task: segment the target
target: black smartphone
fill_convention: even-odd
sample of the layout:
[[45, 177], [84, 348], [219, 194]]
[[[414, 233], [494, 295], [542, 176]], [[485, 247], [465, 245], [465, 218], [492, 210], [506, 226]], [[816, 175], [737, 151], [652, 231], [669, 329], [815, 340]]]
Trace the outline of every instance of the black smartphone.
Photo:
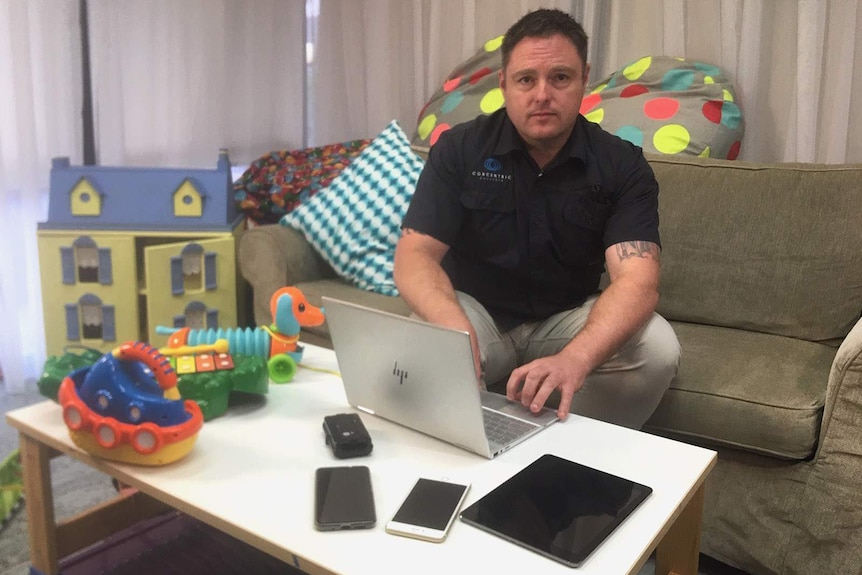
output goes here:
[[365, 466], [338, 466], [317, 468], [315, 478], [315, 528], [324, 531], [372, 528], [376, 523], [376, 514], [369, 468]]

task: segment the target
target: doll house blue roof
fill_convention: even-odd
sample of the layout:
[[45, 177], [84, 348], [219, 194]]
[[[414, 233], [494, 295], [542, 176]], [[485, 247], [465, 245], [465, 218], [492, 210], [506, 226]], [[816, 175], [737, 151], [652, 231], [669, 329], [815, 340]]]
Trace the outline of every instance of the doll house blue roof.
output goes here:
[[221, 150], [215, 169], [123, 167], [81, 165], [73, 167], [67, 157], [53, 158], [52, 163], [47, 221], [38, 225], [40, 229], [143, 230], [148, 231], [223, 231], [233, 229], [242, 217], [237, 210], [232, 190], [231, 167], [227, 152]]

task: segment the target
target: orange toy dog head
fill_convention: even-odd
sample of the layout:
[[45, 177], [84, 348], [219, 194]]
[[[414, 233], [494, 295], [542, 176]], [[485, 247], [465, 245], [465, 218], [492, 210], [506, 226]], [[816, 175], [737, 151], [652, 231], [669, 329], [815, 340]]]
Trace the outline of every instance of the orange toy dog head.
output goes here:
[[273, 328], [281, 334], [290, 336], [299, 334], [301, 327], [312, 327], [321, 325], [325, 320], [324, 309], [309, 303], [300, 290], [292, 286], [279, 289], [273, 295], [270, 303], [273, 320]]

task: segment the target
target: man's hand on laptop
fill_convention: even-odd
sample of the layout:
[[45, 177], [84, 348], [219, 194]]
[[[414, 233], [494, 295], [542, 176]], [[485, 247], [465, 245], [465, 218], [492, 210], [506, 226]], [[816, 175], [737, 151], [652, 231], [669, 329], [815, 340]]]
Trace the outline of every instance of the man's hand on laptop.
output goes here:
[[556, 355], [539, 358], [513, 370], [507, 382], [507, 396], [509, 400], [519, 401], [533, 413], [538, 413], [542, 408], [554, 389], [560, 389], [560, 400], [557, 414], [560, 420], [565, 420], [568, 415], [574, 394], [578, 392], [584, 384], [586, 373], [581, 374], [580, 366], [570, 358], [561, 353]]

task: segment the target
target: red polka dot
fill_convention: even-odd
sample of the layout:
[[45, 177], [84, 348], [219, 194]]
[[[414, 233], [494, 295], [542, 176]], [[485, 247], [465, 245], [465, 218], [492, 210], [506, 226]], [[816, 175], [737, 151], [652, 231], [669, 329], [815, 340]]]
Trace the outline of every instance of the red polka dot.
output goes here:
[[433, 146], [436, 142], [442, 133], [449, 129], [451, 126], [446, 123], [441, 123], [432, 131], [429, 142]]
[[491, 68], [485, 67], [479, 70], [478, 70], [471, 75], [469, 81], [471, 85], [475, 84], [482, 78], [492, 72]]
[[717, 124], [721, 123], [723, 101], [713, 100], [705, 103], [702, 108], [702, 112], [705, 118], [713, 123]]
[[462, 80], [461, 76], [457, 76], [459, 77], [452, 78], [443, 83], [443, 88], [444, 92], [450, 92], [457, 88]]
[[648, 92], [649, 90], [644, 86], [640, 84], [632, 84], [625, 87], [620, 93], [620, 97], [624, 98], [635, 97]]
[[598, 93], [587, 96], [583, 98], [580, 109], [580, 114], [585, 114], [597, 106], [602, 100], [601, 95]]
[[676, 114], [680, 105], [678, 100], [672, 98], [660, 97], [647, 101], [644, 105], [644, 113], [648, 118], [656, 120], [662, 120], [670, 118]]
[[741, 141], [735, 141], [731, 146], [728, 152], [727, 159], [730, 160], [735, 160], [738, 156], [740, 151], [741, 145]]

